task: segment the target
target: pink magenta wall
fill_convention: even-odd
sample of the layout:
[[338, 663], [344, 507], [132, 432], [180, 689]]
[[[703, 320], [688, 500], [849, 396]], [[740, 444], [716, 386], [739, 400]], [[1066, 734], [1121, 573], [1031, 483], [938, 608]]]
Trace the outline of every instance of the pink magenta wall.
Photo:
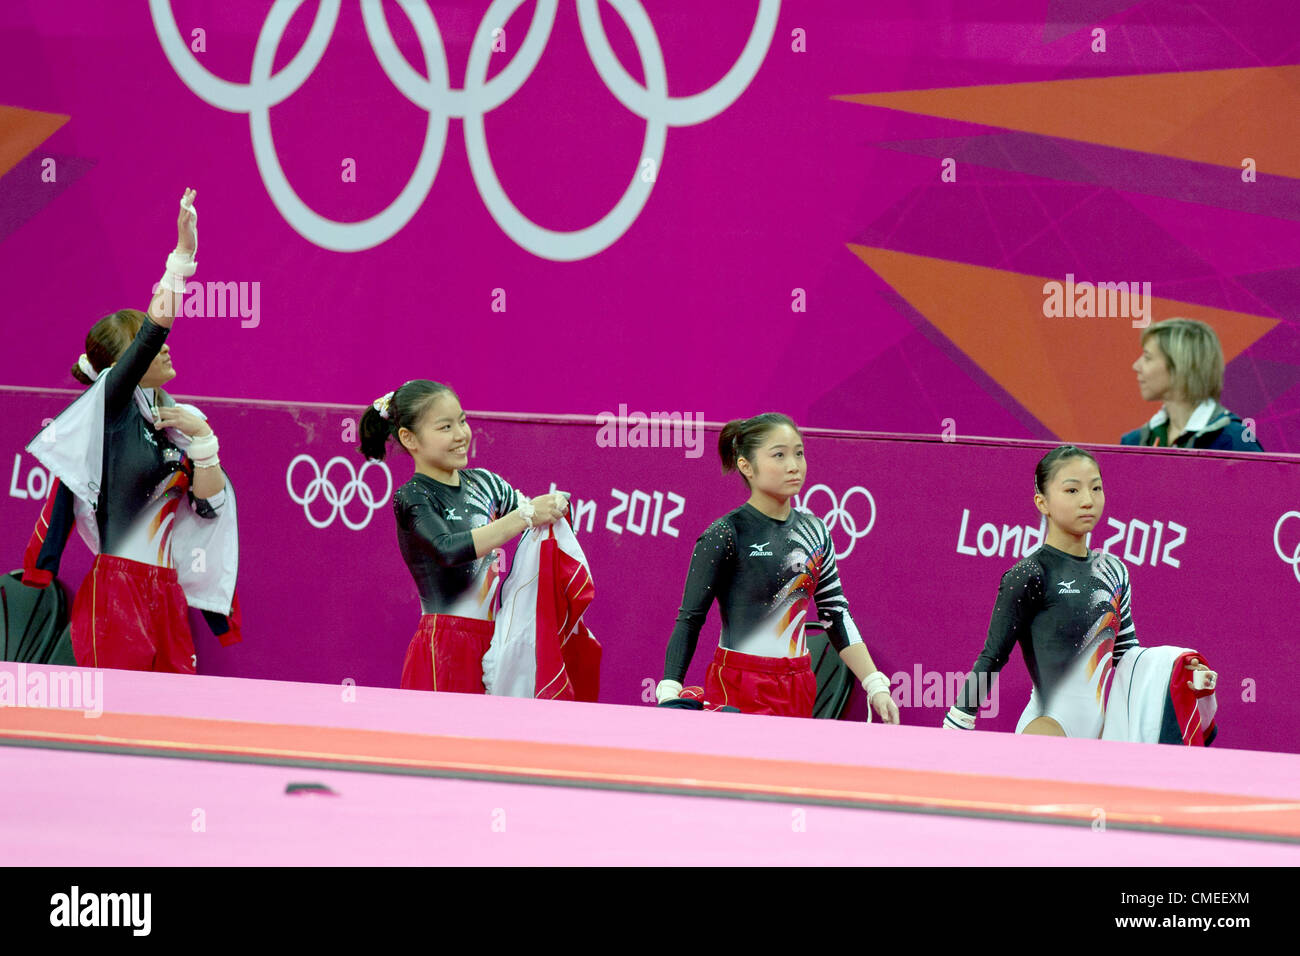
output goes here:
[[[5, 297], [0, 369], [0, 541], [17, 567], [45, 478], [22, 446], [71, 397], [69, 371], [95, 318], [146, 301], [172, 243], [176, 201], [185, 185], [199, 188], [199, 281], [235, 284], [251, 314], [187, 316], [170, 338], [179, 394], [206, 396], [240, 500], [247, 641], [227, 650], [199, 629], [203, 673], [393, 686], [418, 608], [396, 552], [389, 505], [331, 515], [323, 495], [306, 511], [290, 497], [335, 456], [361, 464], [342, 436], [357, 407], [414, 376], [449, 381], [478, 416], [474, 459], [535, 494], [555, 483], [578, 496], [598, 591], [590, 623], [607, 648], [602, 700], [641, 703], [660, 670], [694, 536], [744, 499], [739, 480], [721, 478], [711, 451], [598, 447], [591, 415], [619, 409], [697, 413], [712, 422], [778, 408], [810, 428], [810, 509], [835, 518], [848, 597], [879, 664], [891, 674], [929, 678], [967, 669], [979, 650], [1014, 529], [1032, 523], [1031, 467], [1047, 445], [1020, 440], [1116, 441], [1121, 427], [1097, 428], [1092, 409], [1107, 402], [1126, 429], [1150, 416], [1128, 369], [1139, 333], [1122, 320], [1047, 320], [1033, 291], [1041, 279], [1148, 280], [1162, 307], [1214, 319], [1233, 341], [1224, 396], [1272, 452], [1300, 452], [1300, 172], [1294, 164], [1299, 26], [1291, 0], [1241, 0], [1214, 10], [1170, 0], [1134, 4], [1031, 0], [869, 2], [619, 3], [425, 3], [13, 0], [0, 5], [0, 285]], [[1224, 745], [1297, 751], [1300, 496], [1294, 459], [1104, 449], [1110, 524], [1099, 533], [1130, 559], [1139, 638], [1199, 646], [1220, 671]], [[986, 726], [1011, 730], [1029, 684], [1016, 654]], [[956, 88], [942, 104], [848, 102], [843, 97]], [[1198, 108], [1174, 117], [1150, 112], [1154, 88], [1231, 93], [1172, 97]], [[1015, 321], [1027, 324], [1014, 349], [985, 355], [975, 346]], [[940, 710], [909, 688], [904, 722], [935, 724]], [[364, 476], [378, 496], [410, 470], [401, 460]], [[1256, 156], [1258, 181], [1242, 181], [1237, 156], [1207, 156], [1206, 143]], [[1062, 102], [1071, 103], [1049, 130], [1017, 104]], [[500, 23], [503, 51], [471, 65], [471, 46]], [[1100, 110], [1104, 88], [1079, 81], [1123, 82], [1122, 109]], [[63, 576], [75, 586], [89, 562], [74, 541]], [[717, 632], [708, 625], [691, 677], [699, 682]], [[1091, 49], [1096, 25], [1109, 31], [1105, 55]], [[985, 524], [1003, 553], [978, 551]], [[961, 169], [954, 183], [939, 179], [947, 157]], [[336, 463], [328, 476], [342, 488], [352, 473]], [[1032, 100], [1008, 84], [1038, 83]]]
[[[1090, 320], [1045, 320], [1041, 300], [1011, 290], [1046, 280], [1149, 281], [1162, 308], [1209, 317], [1243, 350], [1228, 363], [1226, 404], [1251, 419], [1269, 451], [1300, 451], [1300, 180], [1289, 166], [1300, 108], [1292, 72], [1300, 31], [1292, 0], [1240, 0], [1214, 9], [1167, 0], [1131, 4], [1046, 0], [744, 2], [603, 2], [585, 32], [575, 3], [280, 2], [13, 0], [0, 4], [0, 108], [0, 166], [0, 285], [6, 297], [0, 384], [64, 387], [91, 321], [122, 306], [142, 307], [171, 247], [177, 200], [187, 185], [199, 189], [199, 282], [244, 283], [255, 320], [205, 313], [172, 342], [183, 392], [232, 398], [363, 403], [415, 376], [454, 382], [471, 407], [514, 412], [595, 414], [618, 407], [702, 412], [712, 422], [779, 407], [807, 426], [937, 434], [950, 417], [960, 434], [1109, 442], [1149, 417], [1128, 367], [1140, 348], [1128, 321], [1093, 321], [1089, 348], [1056, 334]], [[1086, 413], [1062, 427], [1065, 393], [1038, 389], [1020, 370], [1042, 366], [1116, 409], [1103, 429]], [[1020, 363], [979, 353], [961, 329], [1004, 328], [1015, 309], [1028, 324]], [[863, 105], [843, 97], [942, 88], [969, 90], [947, 105]], [[502, 49], [486, 62], [489, 92], [472, 98], [471, 40], [500, 27]], [[1238, 159], [1199, 156], [1195, 144], [1240, 142], [1259, 165], [1258, 182], [1242, 183]], [[1065, 125], [1046, 130], [1014, 106], [1066, 96]], [[1150, 115], [1152, 83], [1204, 113]], [[1128, 77], [1122, 109], [1100, 109], [1105, 87], [1068, 84]], [[946, 156], [960, 163], [955, 183], [939, 178]], [[1096, 25], [1109, 31], [1105, 55], [1092, 51]], [[911, 262], [911, 283], [881, 263]], [[1042, 83], [1032, 94], [998, 91], [1018, 83]], [[602, 31], [620, 68], [601, 59]], [[1011, 96], [1008, 110], [974, 108]], [[1172, 124], [1162, 144], [1143, 136]], [[938, 304], [917, 292], [948, 289]], [[875, 249], [870, 268], [853, 249]], [[558, 361], [543, 379], [536, 363]]]
[[[394, 687], [419, 611], [415, 590], [397, 552], [389, 488], [409, 479], [411, 464], [403, 454], [359, 474], [370, 493], [345, 492], [363, 464], [350, 441], [359, 408], [196, 399], [222, 436], [222, 460], [237, 490], [241, 532], [240, 597], [245, 619], [245, 642], [223, 649], [200, 622], [195, 625], [200, 671], [205, 674]], [[880, 668], [893, 677], [905, 724], [937, 725], [946, 704], [924, 690], [968, 669], [982, 647], [1000, 576], [1039, 525], [1032, 501], [1033, 470], [1047, 443], [807, 431], [809, 474], [801, 503], [831, 524], [850, 608]], [[1291, 688], [1300, 663], [1300, 469], [1294, 456], [1189, 453], [1104, 447], [1097, 450], [1107, 489], [1106, 515], [1092, 543], [1124, 558], [1131, 571], [1133, 616], [1141, 643], [1193, 646], [1218, 670], [1222, 746], [1299, 752], [1300, 703]], [[475, 434], [471, 464], [495, 470], [529, 495], [556, 487], [573, 494], [580, 538], [591, 564], [597, 596], [586, 620], [604, 647], [601, 701], [645, 704], [659, 676], [695, 538], [709, 523], [747, 498], [739, 478], [719, 474], [715, 428], [703, 429], [703, 456], [691, 458], [684, 447], [601, 447], [594, 419], [516, 419], [470, 413]], [[48, 478], [23, 446], [76, 393], [4, 389], [0, 436], [5, 494], [0, 497], [0, 540], [17, 567]], [[998, 684], [997, 709], [981, 725], [1011, 731], [1028, 695], [1029, 679], [1016, 651]], [[715, 609], [704, 630], [688, 679], [700, 684], [720, 627]], [[74, 588], [89, 565], [88, 553], [75, 535], [60, 577]], [[322, 489], [306, 507], [311, 480], [325, 467], [334, 492], [351, 500], [338, 512]], [[861, 693], [856, 691], [846, 717], [866, 719]]]

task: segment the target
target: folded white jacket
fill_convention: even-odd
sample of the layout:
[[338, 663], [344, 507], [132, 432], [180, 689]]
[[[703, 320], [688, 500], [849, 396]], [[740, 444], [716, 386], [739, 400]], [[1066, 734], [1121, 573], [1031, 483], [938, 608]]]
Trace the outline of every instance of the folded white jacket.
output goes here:
[[1126, 653], [1116, 668], [1107, 703], [1102, 739], [1138, 742], [1210, 745], [1217, 731], [1214, 721], [1218, 703], [1212, 692], [1196, 691], [1186, 686], [1193, 672], [1185, 670], [1186, 661], [1194, 655], [1204, 661], [1204, 656], [1190, 648], [1165, 646], [1135, 648]]

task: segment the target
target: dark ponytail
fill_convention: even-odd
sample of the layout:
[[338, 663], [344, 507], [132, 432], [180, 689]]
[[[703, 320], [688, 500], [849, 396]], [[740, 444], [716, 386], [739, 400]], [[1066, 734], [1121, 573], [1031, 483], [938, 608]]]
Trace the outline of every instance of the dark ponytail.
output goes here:
[[362, 455], [371, 460], [384, 460], [388, 439], [395, 439], [402, 428], [415, 431], [424, 413], [442, 394], [455, 394], [449, 386], [428, 380], [410, 380], [392, 393], [387, 404], [386, 417], [371, 404], [364, 410], [359, 423], [360, 442], [359, 449]]
[[1099, 466], [1094, 456], [1085, 450], [1070, 444], [1062, 444], [1051, 450], [1040, 459], [1035, 469], [1035, 489], [1040, 494], [1046, 494], [1045, 490], [1055, 473], [1066, 460], [1078, 457], [1083, 457], [1091, 460], [1094, 464]]
[[[737, 470], [737, 460], [742, 457], [751, 462], [769, 432], [782, 425], [787, 425], [801, 435], [793, 420], [784, 414], [770, 412], [760, 414], [751, 418], [726, 422], [720, 434], [718, 446], [724, 474]], [[742, 477], [749, 487], [749, 481], [742, 473]]]
[[[88, 362], [100, 374], [117, 361], [139, 331], [146, 317], [145, 313], [132, 309], [123, 309], [102, 318], [89, 330], [85, 340], [85, 352]], [[72, 377], [82, 385], [89, 385], [93, 382], [84, 372], [78, 363], [74, 363], [71, 368]]]

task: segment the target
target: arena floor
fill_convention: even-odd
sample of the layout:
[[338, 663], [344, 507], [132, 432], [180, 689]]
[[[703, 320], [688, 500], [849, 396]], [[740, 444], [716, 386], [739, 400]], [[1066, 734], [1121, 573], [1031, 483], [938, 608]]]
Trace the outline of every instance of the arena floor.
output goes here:
[[40, 707], [0, 707], [0, 838], [10, 865], [501, 865], [505, 864], [794, 865], [1224, 865], [1300, 865], [1300, 756], [1239, 750], [1198, 749], [708, 713], [281, 682], [104, 671], [102, 715]]

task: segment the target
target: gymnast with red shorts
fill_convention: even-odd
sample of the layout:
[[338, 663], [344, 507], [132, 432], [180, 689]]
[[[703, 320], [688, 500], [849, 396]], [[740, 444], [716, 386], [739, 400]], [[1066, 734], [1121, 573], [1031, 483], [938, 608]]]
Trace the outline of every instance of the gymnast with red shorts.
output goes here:
[[482, 659], [493, 637], [496, 592], [499, 584], [499, 548], [530, 528], [550, 526], [568, 510], [567, 496], [560, 492], [527, 499], [497, 474], [483, 468], [466, 468], [472, 433], [455, 391], [445, 385], [427, 380], [412, 380], [373, 403], [363, 414], [360, 425], [360, 451], [370, 460], [383, 460], [388, 440], [396, 441], [415, 461], [415, 474], [393, 494], [399, 548], [420, 594], [422, 617], [407, 652], [401, 674], [402, 688], [484, 694]]
[[711, 705], [736, 707], [743, 713], [811, 717], [817, 690], [804, 631], [810, 601], [826, 621], [829, 640], [866, 689], [872, 709], [887, 723], [899, 723], [897, 704], [890, 697], [888, 678], [876, 668], [852, 618], [840, 584], [832, 539], [823, 521], [809, 513], [792, 509], [790, 502], [805, 484], [806, 463], [802, 438], [793, 421], [783, 414], [768, 413], [727, 423], [718, 440], [724, 473], [738, 469], [751, 495], [743, 505], [716, 520], [701, 534], [694, 548], [679, 614], [667, 649], [664, 676], [656, 691], [660, 704], [681, 696], [683, 682], [711, 603], [717, 600], [722, 620], [721, 638], [706, 679], [705, 698]]
[[167, 339], [181, 308], [187, 278], [195, 272], [197, 237], [194, 190], [187, 190], [180, 201], [176, 244], [147, 313], [125, 308], [99, 319], [86, 336], [84, 352], [71, 371], [87, 389], [27, 446], [56, 478], [25, 557], [24, 581], [35, 586], [47, 586], [57, 573], [62, 552], [74, 525], [95, 555], [91, 570], [77, 591], [71, 615], [71, 642], [79, 666], [194, 673], [198, 663], [186, 612], [191, 607], [203, 611], [224, 645], [239, 640], [239, 614], [234, 589], [238, 560], [238, 539], [233, 492], [218, 458], [218, 440], [205, 416], [195, 406], [177, 404], [162, 388], [176, 376]]

